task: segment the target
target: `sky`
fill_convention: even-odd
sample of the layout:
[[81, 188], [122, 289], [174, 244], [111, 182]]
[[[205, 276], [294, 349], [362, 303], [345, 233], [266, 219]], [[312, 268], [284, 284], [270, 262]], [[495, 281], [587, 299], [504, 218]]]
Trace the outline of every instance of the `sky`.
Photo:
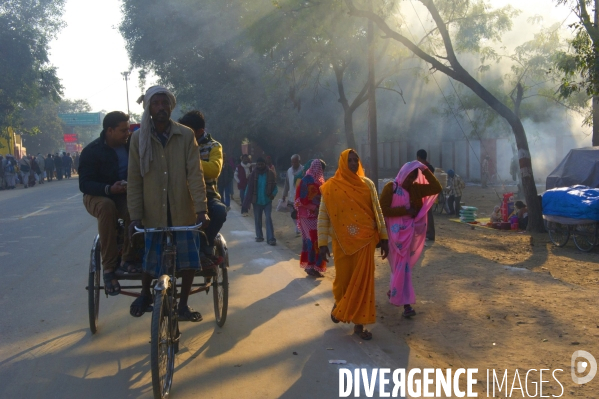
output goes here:
[[[129, 69], [129, 60], [125, 47], [125, 43], [117, 28], [121, 19], [120, 0], [105, 0], [93, 2], [88, 0], [67, 0], [64, 17], [67, 26], [51, 44], [51, 63], [58, 68], [58, 74], [64, 87], [65, 99], [85, 99], [91, 104], [93, 112], [120, 110], [127, 112], [127, 102], [125, 82], [121, 73]], [[569, 9], [555, 7], [555, 0], [528, 0], [524, 1], [506, 0], [491, 0], [494, 7], [510, 4], [522, 11], [522, 16], [517, 19], [513, 31], [505, 36], [503, 43], [523, 40], [522, 26], [531, 38], [533, 30], [525, 21], [529, 17], [539, 13], [544, 16], [544, 25], [548, 26], [555, 22], [562, 22], [569, 14]], [[143, 108], [134, 101], [142, 94], [137, 84], [138, 79], [137, 72], [133, 71], [129, 85], [129, 103], [131, 112], [141, 114]], [[150, 77], [147, 82], [149, 87], [153, 82]]]
[[[121, 19], [120, 0], [105, 0], [93, 2], [88, 0], [68, 0], [63, 17], [67, 25], [51, 44], [50, 62], [58, 68], [58, 75], [64, 87], [64, 97], [70, 99], [86, 99], [92, 107], [92, 112], [120, 110], [127, 113], [127, 96], [125, 82], [121, 73], [129, 70], [129, 62], [124, 40], [117, 29]], [[144, 110], [135, 102], [141, 93], [137, 83], [137, 72], [133, 71], [129, 85], [129, 102], [131, 112], [139, 114]]]

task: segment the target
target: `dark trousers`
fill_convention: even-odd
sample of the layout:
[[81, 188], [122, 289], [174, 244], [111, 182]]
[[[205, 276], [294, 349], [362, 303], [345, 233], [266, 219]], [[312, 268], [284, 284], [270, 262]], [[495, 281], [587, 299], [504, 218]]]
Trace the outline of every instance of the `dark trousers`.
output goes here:
[[276, 242], [274, 235], [274, 229], [272, 221], [272, 200], [265, 205], [260, 205], [256, 203], [253, 204], [254, 208], [255, 229], [256, 233], [256, 238], [263, 238], [262, 223], [262, 215], [264, 212], [265, 218], [267, 241], [270, 245], [271, 242]]
[[232, 180], [227, 184], [226, 184], [221, 187], [219, 185], [219, 193], [223, 202], [226, 207], [230, 206], [230, 202], [233, 190], [233, 180]]
[[226, 207], [218, 198], [207, 198], [208, 215], [210, 219], [210, 223], [207, 229], [204, 230], [205, 235], [203, 234], [200, 235], [200, 246], [205, 253], [213, 254], [212, 253], [215, 238], [225, 222], [227, 214]]
[[435, 239], [435, 228], [432, 208], [428, 210], [427, 217], [427, 225], [426, 238], [432, 241], [436, 240]]
[[448, 198], [447, 203], [448, 201], [448, 206], [449, 214], [454, 214], [458, 216], [459, 216], [459, 211], [461, 210], [461, 206], [460, 204], [461, 200], [461, 196], [457, 197], [451, 194]]

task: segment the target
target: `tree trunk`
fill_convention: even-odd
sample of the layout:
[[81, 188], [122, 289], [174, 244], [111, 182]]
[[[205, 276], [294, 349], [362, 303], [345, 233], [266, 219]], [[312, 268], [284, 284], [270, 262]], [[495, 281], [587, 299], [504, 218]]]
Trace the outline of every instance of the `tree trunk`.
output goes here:
[[342, 105], [344, 112], [344, 125], [347, 147], [357, 150], [353, 127], [353, 113], [361, 104], [365, 102], [367, 98], [365, 94], [366, 94], [368, 83], [365, 84], [361, 91], [350, 105], [345, 93], [343, 81], [344, 73], [346, 66], [345, 64], [340, 66], [333, 63], [333, 68], [335, 73], [339, 97], [338, 102]]
[[[377, 190], [378, 190], [378, 142], [377, 121], [376, 98], [375, 70], [374, 51], [375, 46], [374, 39], [374, 25], [370, 19], [368, 22], [368, 31], [367, 35], [369, 45], [368, 52], [368, 119], [370, 150], [370, 172], [370, 178], [374, 183]], [[370, 7], [372, 8], [372, 3], [370, 3]]]
[[[595, 95], [597, 96], [593, 96], [592, 103], [592, 119], [593, 123], [592, 132], [592, 146], [599, 146], [599, 96]], [[599, 59], [597, 59], [595, 63], [599, 63]]]
[[[594, 95], [592, 101], [592, 118], [593, 122], [592, 135], [592, 146], [599, 146], [599, 95]], [[595, 80], [599, 75], [599, 43], [595, 43], [593, 39], [595, 62]], [[598, 5], [599, 1], [595, 0], [594, 3], [595, 7], [594, 14], [594, 29], [598, 29], [599, 23], [599, 12]]]
[[347, 147], [357, 150], [356, 145], [353, 127], [353, 110], [349, 108], [344, 109], [344, 123], [345, 135], [347, 143]]
[[465, 70], [457, 59], [446, 23], [442, 19], [433, 1], [429, 0], [420, 0], [429, 11], [438, 29], [444, 43], [450, 65], [443, 64], [435, 57], [423, 50], [410, 40], [393, 29], [378, 15], [370, 11], [358, 10], [353, 4], [352, 0], [345, 0], [350, 10], [349, 14], [354, 16], [367, 18], [376, 23], [379, 28], [385, 34], [386, 38], [391, 38], [403, 44], [418, 57], [430, 64], [435, 69], [462, 83], [472, 91], [510, 124], [515, 137], [518, 153], [523, 189], [529, 212], [529, 230], [541, 232], [545, 230], [542, 215], [542, 208], [537, 193], [532, 167], [531, 156], [524, 128], [520, 119], [511, 109], [498, 99]]

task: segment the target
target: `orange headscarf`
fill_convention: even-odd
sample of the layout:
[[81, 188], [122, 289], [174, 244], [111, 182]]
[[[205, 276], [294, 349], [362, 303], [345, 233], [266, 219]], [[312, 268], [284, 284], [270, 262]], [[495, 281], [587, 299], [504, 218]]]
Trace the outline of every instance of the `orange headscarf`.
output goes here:
[[365, 176], [361, 161], [357, 173], [353, 173], [349, 168], [348, 163], [349, 152], [353, 152], [357, 154], [354, 150], [348, 149], [341, 153], [336, 174], [321, 186], [321, 191], [336, 238], [346, 255], [352, 255], [375, 239], [378, 241], [378, 231], [370, 188], [361, 178]]

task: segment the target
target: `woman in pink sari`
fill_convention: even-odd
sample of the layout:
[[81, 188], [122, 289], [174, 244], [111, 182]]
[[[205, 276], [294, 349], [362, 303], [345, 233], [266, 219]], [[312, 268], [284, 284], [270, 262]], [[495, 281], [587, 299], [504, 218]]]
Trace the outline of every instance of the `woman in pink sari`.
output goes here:
[[319, 251], [318, 242], [318, 234], [317, 227], [318, 213], [322, 196], [319, 188], [325, 183], [324, 174], [324, 168], [321, 160], [316, 159], [311, 161], [310, 167], [296, 188], [295, 205], [297, 212], [297, 223], [302, 236], [302, 250], [300, 256], [300, 267], [304, 269], [308, 275], [315, 277], [325, 277], [321, 274], [326, 271], [327, 262], [322, 257]]
[[417, 314], [410, 304], [415, 304], [415, 295], [412, 283], [412, 268], [421, 255], [425, 243], [427, 220], [427, 212], [432, 206], [438, 194], [442, 189], [441, 185], [430, 170], [423, 164], [418, 161], [413, 161], [405, 164], [400, 170], [395, 180], [385, 185], [380, 198], [381, 209], [385, 218], [389, 239], [389, 259], [391, 270], [390, 289], [388, 293], [390, 301], [393, 305], [404, 307], [403, 316], [408, 317]]

